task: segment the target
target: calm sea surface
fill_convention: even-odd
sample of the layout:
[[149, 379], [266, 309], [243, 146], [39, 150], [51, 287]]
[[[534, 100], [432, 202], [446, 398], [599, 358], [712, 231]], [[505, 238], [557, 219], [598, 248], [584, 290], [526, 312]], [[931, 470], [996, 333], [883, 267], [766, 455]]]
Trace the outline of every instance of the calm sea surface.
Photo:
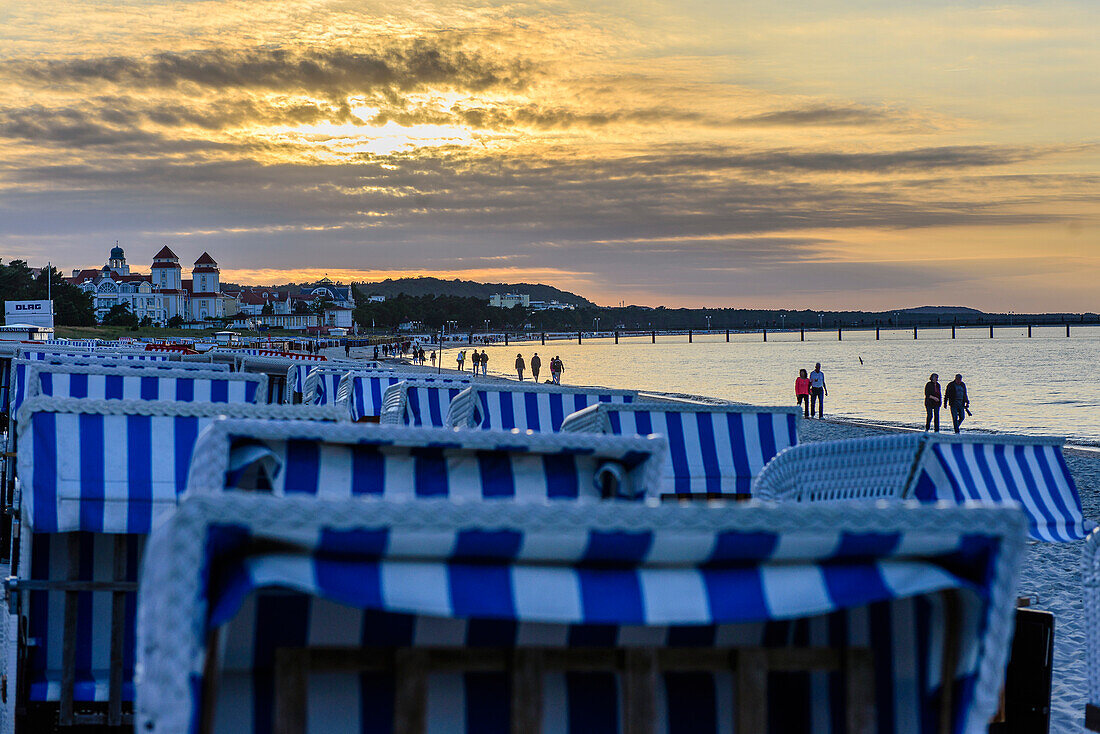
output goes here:
[[[612, 338], [559, 341], [488, 347], [490, 374], [510, 374], [518, 351], [528, 362], [536, 350], [543, 361], [543, 380], [547, 379], [549, 358], [558, 354], [566, 366], [563, 382], [697, 395], [761, 405], [794, 404], [794, 381], [800, 367], [812, 370], [815, 362], [821, 362], [829, 391], [825, 406], [827, 416], [924, 427], [923, 388], [931, 372], [938, 372], [944, 384], [960, 371], [969, 390], [973, 415], [963, 426], [978, 430], [1067, 436], [1073, 443], [1100, 446], [1100, 327], [1071, 327], [1071, 337], [1066, 339], [1064, 327], [1035, 327], [1029, 340], [1025, 327], [995, 329], [995, 338], [990, 340], [987, 329], [959, 329], [953, 341], [949, 329], [922, 329], [915, 341], [911, 331], [883, 331], [878, 342], [874, 332], [847, 331], [839, 342], [836, 333], [808, 333], [801, 343], [798, 332], [770, 333], [765, 344], [759, 334], [733, 334], [728, 344], [723, 334], [696, 335], [690, 345], [686, 336], [658, 336], [655, 345], [647, 337], [622, 338], [617, 346]], [[456, 349], [448, 349], [442, 366], [453, 367]], [[950, 430], [949, 410], [941, 411], [941, 424]]]

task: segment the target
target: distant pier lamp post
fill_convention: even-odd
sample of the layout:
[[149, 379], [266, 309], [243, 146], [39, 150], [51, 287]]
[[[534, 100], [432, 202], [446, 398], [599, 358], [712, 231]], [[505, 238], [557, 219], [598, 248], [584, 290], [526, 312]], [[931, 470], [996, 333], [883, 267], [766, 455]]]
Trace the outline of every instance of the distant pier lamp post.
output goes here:
[[819, 328], [823, 328], [823, 313], [819, 313]]
[[599, 323], [600, 319], [597, 317], [598, 318], [594, 318], [594, 336], [598, 336], [599, 328]]
[[706, 315], [707, 329], [709, 333], [711, 326], [711, 317], [710, 315]]
[[780, 314], [781, 322], [781, 327], [784, 331], [785, 329], [785, 322], [786, 314]]

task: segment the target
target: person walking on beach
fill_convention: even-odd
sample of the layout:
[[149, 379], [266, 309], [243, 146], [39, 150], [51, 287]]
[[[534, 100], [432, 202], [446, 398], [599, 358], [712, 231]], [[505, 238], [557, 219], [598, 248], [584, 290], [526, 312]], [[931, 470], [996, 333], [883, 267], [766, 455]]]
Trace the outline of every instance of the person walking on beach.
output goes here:
[[815, 404], [817, 407], [817, 418], [823, 418], [824, 397], [828, 395], [824, 375], [821, 369], [821, 364], [816, 362], [814, 371], [809, 374], [810, 386], [810, 417], [814, 417], [815, 409]]
[[515, 366], [519, 381], [523, 381], [524, 377], [523, 377], [526, 366], [525, 360], [523, 358], [521, 353], [517, 355]]
[[953, 423], [954, 433], [960, 433], [960, 427], [969, 411], [969, 402], [967, 390], [961, 374], [956, 374], [955, 379], [948, 384], [944, 392], [944, 397], [949, 405]]
[[487, 363], [489, 359], [487, 352], [483, 349], [480, 356], [481, 373], [483, 376], [487, 376]]
[[431, 366], [435, 368], [436, 362], [436, 353], [434, 350], [430, 353]]
[[925, 431], [927, 432], [934, 423], [934, 432], [940, 432], [940, 409], [942, 402], [941, 387], [938, 381], [938, 373], [932, 373], [925, 387], [926, 424]]
[[803, 407], [804, 417], [809, 418], [810, 394], [810, 380], [807, 375], [807, 371], [804, 368], [799, 370], [799, 375], [795, 381], [795, 385], [796, 405], [800, 405]]
[[536, 352], [531, 359], [530, 364], [534, 382], [538, 383], [541, 366], [541, 360]]
[[465, 351], [460, 349], [456, 357], [457, 366], [459, 371], [464, 371]]
[[551, 362], [550, 368], [553, 384], [560, 385], [561, 374], [564, 369], [563, 362], [559, 357], [555, 356]]

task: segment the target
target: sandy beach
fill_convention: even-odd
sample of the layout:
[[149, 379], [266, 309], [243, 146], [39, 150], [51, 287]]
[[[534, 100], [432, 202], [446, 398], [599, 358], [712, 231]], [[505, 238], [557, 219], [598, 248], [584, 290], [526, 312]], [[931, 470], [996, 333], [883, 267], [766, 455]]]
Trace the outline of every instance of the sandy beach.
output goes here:
[[[1055, 649], [1050, 733], [1055, 734], [1076, 734], [1087, 731], [1083, 725], [1084, 708], [1087, 700], [1085, 641], [1081, 579], [1082, 540], [1071, 544], [1033, 543], [1028, 545], [1027, 554], [1018, 589], [1018, 596], [1031, 596], [1033, 608], [1052, 612], [1055, 616]], [[1100, 515], [1100, 453], [1066, 448], [1065, 458], [1079, 490], [1085, 518], [1096, 520]], [[854, 438], [884, 434], [900, 430], [833, 420], [804, 419], [800, 425], [800, 439], [805, 442]]]

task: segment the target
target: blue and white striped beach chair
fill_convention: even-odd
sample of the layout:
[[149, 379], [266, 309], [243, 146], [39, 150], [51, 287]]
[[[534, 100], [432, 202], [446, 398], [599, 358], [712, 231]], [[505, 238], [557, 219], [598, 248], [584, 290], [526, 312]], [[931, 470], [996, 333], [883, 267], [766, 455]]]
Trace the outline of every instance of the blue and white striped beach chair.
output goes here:
[[262, 406], [239, 403], [184, 403], [165, 401], [75, 399], [37, 396], [25, 401], [18, 427], [20, 502], [19, 552], [13, 559], [14, 576], [6, 586], [16, 593], [12, 611], [20, 616], [19, 675], [9, 674], [9, 695], [26, 714], [25, 731], [33, 731], [47, 719], [63, 724], [124, 724], [123, 701], [133, 701], [135, 586], [145, 535], [172, 513], [185, 489], [194, 445], [203, 428], [221, 415], [264, 419], [273, 423], [346, 420], [339, 409], [301, 406]]
[[[425, 377], [425, 379], [406, 377], [385, 388], [382, 397], [381, 413], [378, 417], [379, 423], [408, 426], [441, 428], [447, 424], [447, 416], [452, 400], [470, 384], [459, 377]], [[352, 419], [359, 420], [354, 409], [352, 409]], [[362, 395], [365, 401], [367, 395], [364, 391]]]
[[599, 403], [632, 403], [637, 397], [636, 391], [594, 387], [569, 387], [528, 383], [493, 382], [475, 384], [452, 401], [447, 417], [447, 426], [465, 429], [470, 428], [482, 430], [530, 430], [538, 432], [558, 432], [567, 415]]
[[1029, 519], [1029, 537], [1038, 541], [1065, 542], [1081, 539], [1094, 524], [1084, 519], [1077, 488], [1061, 453], [1064, 439], [996, 434], [970, 434], [955, 436], [910, 433], [849, 440], [803, 444], [780, 453], [759, 475], [752, 492], [764, 499], [809, 502], [863, 499], [914, 499], [924, 502], [1018, 502]]
[[1024, 520], [1014, 507], [661, 507], [640, 505], [337, 501], [231, 493], [219, 496], [192, 496], [148, 541], [139, 602], [137, 728], [158, 734], [304, 732], [422, 732], [561, 734], [877, 731], [884, 734], [984, 731], [997, 702], [1012, 629], [1013, 599], [1023, 548]]
[[[443, 426], [450, 399], [471, 382], [469, 377], [396, 372], [379, 374], [351, 373], [341, 382], [337, 392], [337, 403], [346, 405], [353, 421], [381, 419], [387, 399], [387, 392], [403, 381], [415, 381], [414, 385], [423, 387], [440, 386], [446, 387], [443, 393], [419, 392], [407, 399], [406, 391], [398, 389], [389, 395], [390, 407], [390, 422], [412, 425]], [[408, 409], [408, 399], [415, 400], [415, 413]], [[427, 422], [420, 415], [422, 406], [427, 408]]]
[[10, 363], [10, 401], [4, 403], [4, 409], [14, 418], [25, 396], [26, 384], [25, 374], [29, 366], [40, 364], [83, 366], [119, 367], [131, 369], [203, 369], [229, 372], [229, 365], [216, 365], [208, 363], [190, 363], [162, 360], [125, 360], [114, 356], [94, 355], [61, 355], [44, 354], [33, 358], [17, 358]]
[[224, 403], [232, 402], [255, 403], [266, 397], [266, 375], [190, 369], [136, 369], [78, 365], [30, 364], [26, 376], [26, 399], [38, 394], [50, 396], [101, 399], [126, 399]]
[[655, 486], [656, 471], [666, 443], [659, 437], [532, 435], [503, 432], [457, 432], [445, 429], [345, 424], [283, 424], [259, 421], [217, 420], [206, 429], [195, 448], [189, 483], [192, 491], [235, 489], [263, 490], [277, 494], [303, 494], [329, 498], [369, 497], [414, 498], [565, 500], [610, 498], [639, 499]]
[[1020, 436], [997, 434], [966, 434], [958, 436], [931, 436], [927, 446], [922, 453], [906, 496], [925, 502], [946, 501], [958, 503], [969, 501], [1020, 503], [1029, 520], [1029, 534], [1032, 539], [1049, 542], [1065, 542], [1083, 539], [1096, 524], [1085, 520], [1076, 485], [1063, 456], [1064, 438]]
[[1087, 703], [1085, 713], [1085, 727], [1091, 731], [1100, 732], [1100, 530], [1093, 530], [1087, 537], [1084, 543], [1082, 569], [1084, 618], [1085, 628], [1087, 691]]
[[[319, 370], [340, 375], [353, 371], [364, 372], [392, 372], [392, 368], [382, 368], [378, 362], [371, 360], [332, 360], [321, 364], [301, 363], [293, 364], [289, 367], [287, 377], [287, 391], [286, 402], [293, 402], [296, 393], [303, 402], [307, 392], [307, 379], [310, 373]], [[338, 386], [338, 382], [331, 391], [331, 398], [327, 402], [334, 402]]]
[[752, 480], [778, 452], [797, 444], [798, 407], [765, 407], [703, 404], [665, 401], [660, 402], [599, 403], [567, 416], [560, 427], [563, 432], [591, 432], [616, 435], [647, 435], [653, 433], [664, 435], [668, 439], [669, 451], [665, 458], [660, 484], [661, 493], [683, 495], [750, 495]]

